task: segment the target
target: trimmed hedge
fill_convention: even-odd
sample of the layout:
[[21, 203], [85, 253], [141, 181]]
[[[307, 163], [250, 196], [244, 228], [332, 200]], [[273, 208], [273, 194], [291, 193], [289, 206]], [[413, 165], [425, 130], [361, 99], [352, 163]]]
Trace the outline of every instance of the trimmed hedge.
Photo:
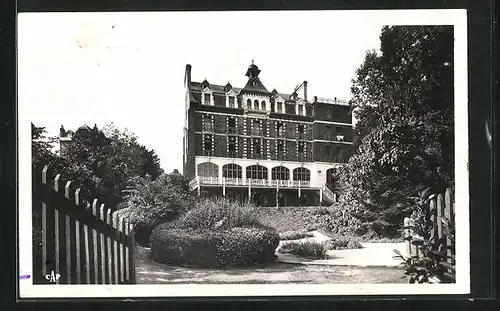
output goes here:
[[215, 268], [237, 266], [245, 266], [272, 261], [276, 258], [275, 251], [279, 243], [279, 236], [276, 231], [257, 227], [239, 227], [221, 230], [205, 229], [193, 230], [173, 228], [172, 224], [166, 223], [155, 228], [152, 232], [150, 242], [153, 260], [164, 263], [180, 266], [206, 268]]

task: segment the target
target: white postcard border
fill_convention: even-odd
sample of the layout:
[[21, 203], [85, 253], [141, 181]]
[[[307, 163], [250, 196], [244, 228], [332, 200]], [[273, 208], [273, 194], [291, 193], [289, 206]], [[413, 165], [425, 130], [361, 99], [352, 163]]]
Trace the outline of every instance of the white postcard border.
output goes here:
[[[468, 117], [467, 107], [468, 103], [467, 58], [467, 25], [466, 10], [387, 10], [385, 11], [358, 11], [370, 18], [379, 18], [385, 21], [387, 25], [454, 25], [455, 43], [454, 61], [455, 79], [455, 138], [456, 228], [456, 268], [456, 284], [334, 284], [308, 285], [304, 284], [240, 285], [148, 285], [144, 284], [132, 285], [32, 285], [32, 278], [19, 280], [19, 298], [120, 297], [124, 298], [141, 297], [161, 297], [274, 296], [360, 295], [465, 294], [470, 294], [469, 223], [468, 130]], [[18, 197], [19, 207], [18, 223], [19, 227], [19, 275], [32, 275], [32, 266], [31, 171], [31, 127], [30, 106], [18, 99], [18, 130], [19, 156], [18, 160], [19, 174], [19, 193]], [[144, 12], [138, 13], [19, 13], [19, 20], [30, 14], [162, 14], [158, 12]], [[275, 12], [272, 14], [287, 14], [287, 12]], [[18, 94], [19, 99], [23, 94]], [[200, 14], [212, 14], [207, 12]]]

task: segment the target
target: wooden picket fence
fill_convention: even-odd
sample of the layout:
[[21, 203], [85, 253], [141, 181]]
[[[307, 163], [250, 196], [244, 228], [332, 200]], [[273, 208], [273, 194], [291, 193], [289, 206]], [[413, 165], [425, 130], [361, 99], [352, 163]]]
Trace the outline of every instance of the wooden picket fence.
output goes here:
[[[438, 252], [447, 257], [446, 260], [440, 263], [446, 270], [444, 276], [447, 280], [454, 281], [455, 279], [455, 242], [453, 238], [447, 234], [446, 226], [447, 222], [454, 229], [455, 205], [452, 188], [447, 188], [444, 194], [440, 193], [432, 198], [429, 203], [429, 219], [432, 224], [430, 239], [434, 241], [442, 241], [432, 249], [433, 251]], [[418, 236], [412, 230], [406, 229], [406, 237], [407, 245], [406, 249], [409, 256], [419, 256], [420, 254], [419, 246], [414, 244], [414, 241], [418, 240], [422, 240], [422, 237]], [[404, 226], [407, 227], [413, 225], [413, 222], [411, 218], [407, 217], [404, 221]]]
[[[34, 284], [135, 284], [134, 248], [134, 235], [132, 225], [105, 206], [105, 204], [96, 199], [91, 202], [84, 201], [80, 195], [80, 189], [74, 189], [72, 181], [62, 182], [61, 175], [52, 171], [48, 165], [41, 168], [34, 168], [33, 175], [33, 219], [41, 222], [33, 224], [34, 228], [41, 228], [41, 252], [33, 251], [33, 274]], [[58, 281], [54, 282], [51, 276], [59, 275]]]

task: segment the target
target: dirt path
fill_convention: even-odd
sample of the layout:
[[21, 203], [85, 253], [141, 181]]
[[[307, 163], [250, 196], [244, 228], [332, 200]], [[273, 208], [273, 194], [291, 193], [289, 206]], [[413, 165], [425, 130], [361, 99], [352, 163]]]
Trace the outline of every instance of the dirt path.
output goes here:
[[[277, 253], [278, 261], [290, 263], [304, 263], [320, 265], [348, 266], [367, 267], [399, 267], [402, 261], [393, 257], [395, 254], [394, 250], [396, 249], [405, 255], [406, 251], [406, 243], [361, 243], [363, 247], [359, 249], [332, 250], [327, 252], [330, 258], [331, 259], [319, 260], [308, 260], [289, 254], [281, 254]], [[295, 242], [308, 241], [323, 242], [331, 239], [317, 231], [313, 231], [314, 236], [298, 240], [294, 240]], [[292, 241], [280, 241], [279, 247]]]
[[138, 247], [136, 253], [136, 261], [137, 283], [142, 284], [220, 284], [288, 284], [292, 283], [327, 284], [365, 284], [388, 283], [406, 283], [406, 279], [401, 279], [402, 271], [396, 268], [378, 267], [363, 268], [359, 267], [336, 266], [302, 265], [275, 262], [263, 265], [257, 265], [248, 268], [228, 269], [199, 269], [175, 267], [154, 262], [151, 258], [150, 248]]

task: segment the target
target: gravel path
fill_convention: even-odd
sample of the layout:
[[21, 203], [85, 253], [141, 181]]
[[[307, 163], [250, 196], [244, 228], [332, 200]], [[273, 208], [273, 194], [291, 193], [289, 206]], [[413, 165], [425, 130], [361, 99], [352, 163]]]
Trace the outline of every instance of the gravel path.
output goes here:
[[366, 268], [358, 267], [316, 265], [306, 265], [277, 262], [245, 268], [229, 269], [199, 269], [176, 267], [154, 262], [151, 257], [150, 248], [137, 247], [136, 256], [137, 284], [368, 284], [391, 283], [406, 283], [406, 279], [400, 279], [403, 274], [402, 269], [383, 267], [372, 267]]
[[[346, 266], [369, 267], [396, 267], [400, 266], [401, 260], [393, 258], [395, 249], [399, 250], [402, 254], [406, 254], [406, 247], [405, 243], [361, 243], [364, 248], [358, 249], [332, 250], [327, 252], [330, 258], [331, 259], [317, 260], [308, 260], [292, 254], [281, 254], [277, 252], [278, 262], [302, 264], [323, 265]], [[314, 236], [298, 240], [294, 240], [295, 242], [308, 241], [324, 242], [331, 239], [317, 231], [313, 231]], [[292, 241], [280, 241], [279, 248], [284, 244], [291, 242]]]

